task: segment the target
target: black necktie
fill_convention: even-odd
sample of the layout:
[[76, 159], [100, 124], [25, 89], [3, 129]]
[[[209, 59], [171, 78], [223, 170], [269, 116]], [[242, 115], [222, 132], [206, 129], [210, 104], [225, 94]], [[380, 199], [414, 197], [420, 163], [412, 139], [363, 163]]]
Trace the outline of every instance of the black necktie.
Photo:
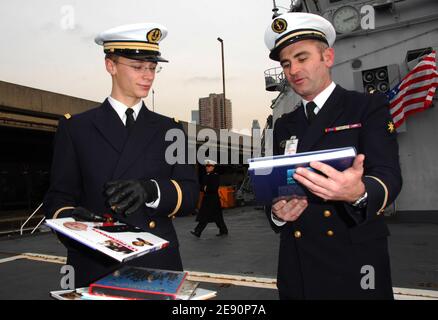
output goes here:
[[306, 112], [309, 124], [313, 121], [316, 116], [315, 109], [318, 106], [312, 101], [311, 101], [307, 103], [305, 109], [306, 107]]
[[133, 127], [135, 123], [134, 117], [133, 114], [134, 112], [132, 108], [128, 108], [125, 113], [127, 117], [126, 122], [126, 127], [129, 133], [131, 132]]

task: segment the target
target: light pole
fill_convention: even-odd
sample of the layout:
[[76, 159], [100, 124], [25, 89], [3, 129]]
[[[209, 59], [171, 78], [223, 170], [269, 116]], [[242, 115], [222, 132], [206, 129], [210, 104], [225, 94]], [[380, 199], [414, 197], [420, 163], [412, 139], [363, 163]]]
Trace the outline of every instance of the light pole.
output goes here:
[[225, 91], [225, 76], [224, 57], [224, 49], [223, 38], [222, 40], [219, 36], [217, 39], [221, 44], [221, 48], [222, 64], [222, 73], [223, 91], [223, 120], [222, 118], [224, 127], [225, 125], [225, 118], [226, 120], [225, 111], [226, 96]]

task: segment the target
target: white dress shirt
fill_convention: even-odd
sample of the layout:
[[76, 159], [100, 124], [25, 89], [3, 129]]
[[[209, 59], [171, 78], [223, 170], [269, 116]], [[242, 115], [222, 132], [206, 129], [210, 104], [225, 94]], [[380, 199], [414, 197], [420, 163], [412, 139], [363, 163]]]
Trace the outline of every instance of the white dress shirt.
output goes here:
[[[126, 105], [110, 96], [109, 95], [108, 100], [110, 104], [116, 112], [123, 123], [125, 126], [126, 124], [127, 117], [126, 114], [126, 110], [129, 108]], [[160, 190], [158, 184], [155, 180], [151, 179], [156, 185], [157, 187], [157, 193], [158, 197], [154, 202], [146, 203], [144, 204], [148, 207], [153, 208], [157, 208], [160, 202], [160, 194], [161, 196]], [[143, 101], [141, 99], [138, 103], [131, 107], [134, 111], [133, 115], [135, 121], [136, 120], [141, 109], [143, 105]]]
[[[126, 105], [110, 96], [109, 95], [108, 100], [110, 104], [116, 112], [121, 120], [125, 126], [127, 117], [126, 114], [126, 110], [129, 108]], [[143, 100], [139, 100], [141, 101], [139, 102], [130, 108], [134, 111], [133, 115], [135, 121], [136, 120], [141, 109], [143, 104]]]
[[[317, 106], [314, 111], [315, 115], [319, 112], [334, 90], [336, 86], [336, 84], [332, 81], [329, 86], [316, 96], [313, 101], [316, 105]], [[302, 102], [304, 107], [304, 111], [307, 118], [306, 106], [309, 101], [302, 99]]]

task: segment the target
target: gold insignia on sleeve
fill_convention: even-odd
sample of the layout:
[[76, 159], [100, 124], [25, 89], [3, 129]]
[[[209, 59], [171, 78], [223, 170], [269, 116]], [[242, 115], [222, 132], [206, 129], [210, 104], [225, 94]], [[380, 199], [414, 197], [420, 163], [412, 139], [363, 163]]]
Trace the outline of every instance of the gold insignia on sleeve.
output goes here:
[[54, 214], [52, 218], [53, 219], [57, 219], [59, 215], [62, 211], [71, 209], [75, 209], [75, 207], [69, 206], [65, 207], [63, 207], [57, 210]]
[[393, 122], [391, 121], [389, 121], [387, 125], [387, 130], [388, 128], [389, 133], [393, 133], [395, 131], [395, 127]]
[[65, 114], [64, 115], [64, 116], [66, 119], [70, 119], [72, 117], [71, 114], [67, 113]]
[[147, 40], [152, 43], [158, 43], [160, 40], [162, 36], [161, 30], [157, 28], [150, 30], [147, 34]]
[[273, 31], [276, 33], [280, 33], [279, 34], [283, 32], [287, 29], [287, 23], [285, 19], [280, 18], [275, 20], [274, 20], [271, 26]]
[[379, 215], [383, 213], [387, 205], [389, 194], [388, 188], [382, 180], [374, 176], [365, 176], [373, 179], [380, 183], [383, 188], [384, 192], [384, 198], [383, 203], [381, 207], [377, 212], [377, 215]]
[[167, 216], [170, 218], [174, 216], [179, 210], [181, 208], [182, 200], [182, 191], [180, 186], [175, 180], [171, 180], [176, 189], [177, 195], [177, 203], [175, 209]]

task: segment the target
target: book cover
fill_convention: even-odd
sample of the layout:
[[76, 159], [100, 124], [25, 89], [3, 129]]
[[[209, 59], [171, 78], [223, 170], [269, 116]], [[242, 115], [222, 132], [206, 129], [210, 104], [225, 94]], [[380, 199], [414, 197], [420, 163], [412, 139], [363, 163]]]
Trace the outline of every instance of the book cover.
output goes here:
[[257, 202], [268, 205], [279, 199], [288, 199], [294, 196], [303, 197], [309, 196], [309, 192], [294, 180], [293, 176], [297, 167], [304, 167], [308, 169], [313, 170], [310, 166], [310, 162], [315, 161], [319, 161], [329, 165], [339, 171], [342, 171], [352, 166], [356, 153], [355, 147], [347, 147], [341, 148], [299, 153], [292, 155], [284, 155], [269, 157], [253, 158], [248, 160], [251, 181], [255, 194]]
[[176, 297], [177, 300], [189, 300], [194, 296], [197, 289], [199, 285], [199, 282], [189, 280], [185, 279]]
[[62, 218], [58, 219], [52, 219], [46, 220], [45, 224], [54, 230], [91, 248], [99, 251], [121, 262], [124, 262], [143, 255], [166, 247], [169, 243], [168, 241], [138, 228], [119, 223], [85, 222], [77, 221], [73, 218]]
[[[177, 300], [190, 300], [195, 297], [196, 292], [201, 288], [198, 288], [199, 282], [189, 280], [185, 279], [175, 298]], [[90, 294], [88, 287], [86, 291], [80, 290], [81, 298], [79, 299], [92, 300], [129, 300], [129, 298], [125, 298], [105, 295], [97, 294]]]
[[68, 290], [63, 290], [51, 291], [50, 294], [51, 297], [58, 300], [83, 300], [83, 293], [84, 293], [89, 290], [87, 289], [89, 288], [76, 288], [78, 289]]
[[173, 300], [177, 299], [188, 272], [153, 269], [128, 266], [124, 266], [112, 273], [91, 284], [89, 288], [89, 294], [101, 295], [131, 299], [164, 300]]
[[216, 291], [201, 288], [197, 288], [195, 291], [194, 295], [189, 299], [192, 300], [207, 300], [216, 297], [217, 293]]

